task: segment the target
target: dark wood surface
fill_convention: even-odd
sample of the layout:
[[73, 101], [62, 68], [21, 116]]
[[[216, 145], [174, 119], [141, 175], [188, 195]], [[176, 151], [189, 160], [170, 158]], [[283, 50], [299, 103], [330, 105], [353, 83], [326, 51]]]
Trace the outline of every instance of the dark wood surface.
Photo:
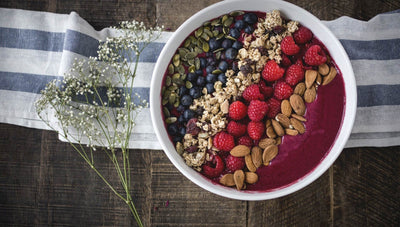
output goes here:
[[[148, 150], [136, 150], [131, 153], [131, 161], [133, 166], [134, 200], [145, 226], [400, 226], [400, 147], [388, 147], [386, 148], [361, 148], [345, 149], [331, 168], [312, 184], [301, 190], [285, 197], [267, 201], [253, 202], [230, 200], [210, 193], [198, 187], [183, 176], [170, 162], [162, 151]], [[0, 123], [0, 226], [132, 226], [136, 225], [125, 204], [112, 194], [104, 184], [68, 144], [60, 142], [54, 132], [27, 128]], [[133, 19], [144, 21], [147, 25], [153, 25], [157, 22], [172, 30], [176, 29], [182, 22], [199, 10], [219, 0], [113, 0], [63, 1], [41, 0], [1, 0], [0, 7], [17, 8], [62, 13], [75, 11], [97, 29], [113, 25], [118, 21]], [[343, 0], [339, 1], [325, 0], [290, 0], [324, 20], [331, 20], [344, 15], [359, 19], [367, 20], [379, 13], [400, 9], [400, 0]], [[106, 160], [106, 156], [98, 155], [97, 162], [105, 172], [106, 177], [116, 178], [116, 174]]]

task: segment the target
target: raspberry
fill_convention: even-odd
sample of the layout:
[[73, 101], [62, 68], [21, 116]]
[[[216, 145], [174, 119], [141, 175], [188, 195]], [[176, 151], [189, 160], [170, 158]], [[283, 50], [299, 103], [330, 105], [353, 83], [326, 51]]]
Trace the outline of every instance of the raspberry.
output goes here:
[[253, 146], [253, 140], [247, 135], [243, 136], [238, 139], [238, 145], [245, 145], [251, 147]]
[[262, 72], [262, 76], [265, 80], [270, 82], [275, 81], [281, 78], [283, 75], [285, 71], [284, 69], [280, 68], [278, 64], [273, 60], [269, 60], [264, 67], [264, 68]]
[[308, 28], [304, 27], [300, 27], [293, 35], [294, 39], [297, 44], [302, 44], [306, 43], [311, 40], [313, 35], [311, 31]]
[[300, 50], [300, 48], [294, 41], [292, 36], [286, 36], [281, 42], [281, 48], [282, 52], [286, 54], [287, 55], [293, 55], [297, 54]]
[[247, 115], [247, 106], [240, 101], [234, 101], [229, 107], [229, 116], [234, 120], [239, 120], [243, 118]]
[[265, 126], [263, 122], [257, 121], [250, 121], [247, 127], [247, 131], [251, 139], [252, 138], [254, 140], [259, 140], [264, 134], [265, 130]]
[[231, 135], [223, 131], [216, 134], [213, 139], [213, 145], [218, 149], [222, 151], [228, 151], [232, 150], [235, 146], [234, 137]]
[[273, 93], [273, 88], [271, 86], [267, 86], [264, 81], [261, 80], [258, 85], [259, 85], [259, 89], [262, 94], [263, 94], [264, 98], [267, 98], [272, 97]]
[[257, 100], [252, 100], [249, 105], [248, 108], [248, 114], [249, 118], [253, 121], [261, 121], [264, 117], [268, 111], [268, 106], [266, 102]]
[[285, 80], [289, 85], [294, 86], [302, 80], [304, 79], [304, 71], [301, 66], [300, 66], [296, 64], [289, 66], [289, 67], [286, 71], [286, 75]]
[[278, 99], [280, 100], [287, 99], [290, 97], [293, 92], [293, 90], [290, 85], [283, 81], [277, 82], [274, 88], [274, 96]]
[[325, 54], [321, 47], [318, 45], [314, 45], [308, 48], [306, 52], [304, 58], [305, 63], [312, 66], [317, 66], [322, 64], [326, 62], [327, 59]]
[[223, 160], [218, 155], [214, 155], [212, 160], [209, 163], [205, 164], [202, 165], [202, 173], [206, 176], [210, 178], [214, 178], [219, 176], [223, 171], [225, 167]]
[[232, 173], [236, 171], [236, 170], [240, 170], [244, 168], [245, 164], [245, 161], [243, 157], [235, 157], [231, 155], [228, 155], [225, 160], [225, 165], [228, 172]]
[[281, 64], [282, 66], [287, 67], [291, 65], [292, 64], [290, 60], [287, 56], [288, 55], [282, 54], [281, 57], [282, 57]]
[[278, 100], [274, 98], [270, 98], [267, 102], [269, 109], [268, 113], [267, 114], [268, 118], [274, 119], [273, 118], [279, 113], [281, 109], [281, 102]]
[[244, 124], [239, 123], [235, 121], [230, 121], [227, 126], [227, 132], [235, 137], [239, 137], [245, 134], [247, 129], [247, 126]]
[[256, 84], [253, 84], [249, 86], [244, 90], [242, 95], [244, 99], [248, 101], [255, 100], [259, 99], [260, 100], [264, 99], [263, 93], [262, 95], [259, 88], [260, 87]]

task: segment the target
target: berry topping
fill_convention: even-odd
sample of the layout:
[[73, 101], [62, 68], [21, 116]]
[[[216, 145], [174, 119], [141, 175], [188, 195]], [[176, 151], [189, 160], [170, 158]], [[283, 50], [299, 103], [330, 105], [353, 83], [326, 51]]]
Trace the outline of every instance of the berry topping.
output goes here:
[[293, 91], [293, 90], [290, 85], [283, 81], [279, 81], [281, 82], [277, 82], [274, 88], [274, 95], [276, 98], [280, 100], [287, 99], [292, 95]]
[[294, 41], [292, 36], [286, 36], [281, 42], [281, 48], [282, 52], [286, 54], [287, 55], [293, 55], [297, 54], [300, 50], [300, 48]]
[[218, 133], [214, 136], [213, 143], [213, 145], [218, 149], [222, 151], [229, 151], [235, 147], [234, 137], [231, 135], [223, 131]]
[[267, 102], [268, 106], [269, 109], [267, 114], [268, 118], [275, 118], [276, 115], [280, 112], [281, 108], [281, 102], [278, 100], [274, 98], [270, 98]]
[[312, 66], [317, 66], [322, 64], [326, 62], [327, 58], [326, 59], [326, 55], [322, 49], [319, 45], [314, 45], [308, 48], [306, 52], [304, 58], [305, 63]]
[[235, 121], [230, 121], [227, 126], [227, 132], [232, 135], [236, 137], [239, 137], [245, 134], [247, 129], [247, 126], [244, 124], [239, 123]]
[[263, 94], [264, 98], [268, 98], [272, 97], [273, 93], [273, 88], [271, 86], [267, 86], [264, 81], [261, 80], [258, 85], [259, 85], [259, 89], [262, 94]]
[[262, 72], [262, 76], [265, 80], [270, 82], [275, 81], [281, 78], [284, 74], [285, 70], [279, 67], [279, 65], [273, 60], [269, 60], [266, 64]]
[[225, 159], [225, 165], [228, 172], [232, 173], [236, 171], [236, 170], [240, 170], [244, 168], [245, 165], [245, 161], [243, 157], [235, 157], [229, 154]]
[[202, 167], [202, 173], [206, 176], [210, 178], [214, 178], [219, 176], [223, 171], [225, 167], [224, 164], [223, 160], [218, 155], [214, 155], [212, 160], [206, 164], [205, 163]]
[[253, 140], [247, 135], [243, 136], [238, 139], [238, 145], [245, 145], [251, 147], [253, 146]]
[[252, 100], [249, 105], [248, 108], [248, 114], [249, 118], [253, 121], [261, 121], [264, 117], [268, 111], [268, 106], [266, 102], [257, 100]]
[[286, 75], [285, 80], [289, 85], [294, 86], [302, 80], [304, 79], [304, 71], [302, 67], [298, 65], [294, 64], [289, 67], [288, 68], [286, 71]]
[[306, 43], [311, 40], [313, 35], [311, 31], [308, 28], [304, 27], [300, 27], [293, 35], [294, 39], [297, 44], [302, 44]]
[[230, 103], [229, 110], [229, 117], [233, 119], [234, 120], [240, 120], [246, 116], [247, 114], [247, 106], [240, 101], [236, 101], [231, 104]]
[[248, 101], [255, 100], [260, 99], [258, 100], [263, 100], [264, 98], [263, 94], [261, 94], [259, 87], [257, 84], [253, 84], [249, 86], [244, 90], [244, 91], [242, 95], [244, 99]]
[[247, 127], [247, 131], [251, 139], [252, 138], [254, 140], [259, 140], [264, 134], [265, 130], [265, 126], [263, 122], [257, 121], [250, 121]]

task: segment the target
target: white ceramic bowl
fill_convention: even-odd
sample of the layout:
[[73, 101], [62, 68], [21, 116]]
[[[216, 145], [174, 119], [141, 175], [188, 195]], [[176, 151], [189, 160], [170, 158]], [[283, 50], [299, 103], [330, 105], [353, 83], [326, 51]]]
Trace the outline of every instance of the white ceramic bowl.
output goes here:
[[[245, 200], [263, 200], [277, 198], [294, 192], [306, 186], [315, 180], [325, 172], [333, 163], [341, 152], [349, 136], [354, 122], [356, 111], [356, 103], [357, 97], [355, 79], [350, 61], [344, 49], [338, 40], [327, 27], [323, 25], [319, 19], [303, 9], [290, 3], [277, 0], [232, 0], [228, 1], [223, 1], [205, 8], [194, 15], [182, 24], [176, 31], [168, 41], [160, 54], [153, 73], [150, 94], [150, 106], [153, 125], [159, 141], [169, 159], [176, 167], [179, 171], [193, 182], [203, 188], [218, 195], [234, 199]], [[212, 182], [191, 168], [187, 166], [182, 158], [176, 151], [173, 144], [169, 139], [163, 121], [161, 110], [161, 97], [160, 93], [162, 84], [162, 79], [170, 61], [176, 50], [189, 34], [202, 25], [204, 22], [236, 10], [269, 12], [275, 9], [279, 10], [283, 16], [289, 19], [298, 21], [312, 31], [316, 37], [324, 43], [342, 73], [344, 82], [346, 96], [345, 101], [344, 115], [341, 128], [331, 149], [322, 161], [309, 173], [295, 182], [285, 187], [270, 191], [265, 192], [238, 190], [222, 186]]]

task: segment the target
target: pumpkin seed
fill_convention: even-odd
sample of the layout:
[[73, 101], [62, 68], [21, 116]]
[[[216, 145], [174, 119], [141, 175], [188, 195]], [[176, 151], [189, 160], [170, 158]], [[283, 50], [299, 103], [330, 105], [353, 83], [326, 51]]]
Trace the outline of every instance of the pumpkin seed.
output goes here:
[[219, 60], [221, 56], [221, 52], [216, 52], [215, 55], [216, 59]]
[[230, 16], [236, 17], [237, 16], [242, 15], [245, 13], [242, 11], [234, 11], [230, 13]]
[[187, 61], [190, 66], [194, 65], [194, 59], [190, 59]]
[[183, 82], [180, 77], [180, 74], [179, 73], [175, 73], [172, 77], [172, 82], [179, 85], [183, 83]]
[[219, 18], [215, 19], [211, 22], [211, 26], [220, 26], [221, 24], [219, 19], [217, 19]]
[[180, 65], [180, 55], [179, 54], [175, 54], [175, 56], [173, 58], [173, 65], [177, 67], [178, 66]]
[[191, 65], [190, 67], [189, 65], [188, 72], [194, 73], [196, 69], [197, 68], [193, 65]]
[[214, 49], [213, 53], [216, 53], [221, 51], [225, 49], [224, 48], [220, 48], [215, 50]]
[[170, 117], [170, 112], [167, 107], [163, 107], [163, 112], [165, 116], [166, 117]]
[[173, 74], [174, 70], [174, 68], [173, 64], [169, 64], [168, 69], [168, 74]]
[[166, 79], [165, 84], [166, 86], [170, 86], [171, 84], [171, 77], [167, 76]]
[[175, 93], [171, 93], [171, 95], [169, 97], [169, 104], [173, 105], [175, 103], [177, 96]]
[[211, 23], [210, 21], [206, 21], [203, 25], [205, 27], [209, 26]]
[[217, 30], [213, 30], [212, 33], [213, 33], [213, 37], [216, 37], [216, 39], [219, 34], [219, 31]]
[[227, 27], [223, 27], [222, 29], [224, 34], [226, 35], [229, 34], [229, 28]]
[[204, 52], [208, 52], [209, 50], [209, 44], [206, 42], [204, 42], [202, 48]]
[[195, 35], [197, 38], [201, 36], [203, 32], [203, 27], [198, 28], [195, 32]]
[[223, 22], [223, 25], [226, 27], [228, 27], [233, 23], [234, 19], [235, 18], [229, 17]]
[[201, 39], [202, 37], [205, 41], [209, 41], [210, 38], [207, 33], [204, 32], [201, 36]]
[[182, 143], [181, 142], [177, 142], [176, 145], [176, 150], [179, 155], [182, 155], [184, 151], [184, 148]]
[[221, 19], [222, 24], [226, 23], [225, 22], [229, 17], [229, 16], [225, 14], [224, 16], [223, 14], [223, 17]]
[[223, 72], [219, 69], [217, 69], [213, 71], [212, 70], [212, 74], [219, 74]]
[[192, 83], [190, 81], [186, 81], [185, 86], [188, 90], [189, 89], [193, 87]]
[[179, 65], [179, 66], [175, 68], [175, 72], [176, 72], [182, 75], [183, 74], [185, 73], [185, 69], [183, 65]]
[[196, 70], [200, 69], [200, 61], [198, 57], [197, 56], [194, 60], [195, 64], [193, 65], [195, 65], [195, 69], [198, 69]]
[[186, 55], [186, 57], [188, 60], [193, 59], [197, 56], [197, 54], [193, 52], [188, 52]]
[[185, 73], [184, 72], [181, 76], [182, 82], [186, 79], [187, 74]]
[[213, 33], [209, 30], [211, 29], [206, 28], [208, 29], [204, 29], [204, 31], [208, 36], [209, 37], [211, 38], [214, 37]]
[[163, 99], [162, 102], [163, 107], [164, 106], [168, 103], [168, 99]]
[[169, 124], [175, 123], [177, 120], [177, 118], [175, 117], [170, 117], [166, 118], [166, 123]]
[[191, 39], [189, 38], [187, 38], [184, 43], [184, 47], [188, 48], [189, 47], [191, 43]]
[[234, 41], [236, 41], [236, 38], [233, 37], [229, 35], [225, 37]]
[[178, 51], [179, 55], [182, 57], [186, 55], [188, 52], [189, 54], [189, 50], [185, 48], [179, 48]]
[[224, 38], [225, 34], [223, 33], [219, 33], [216, 37], [217, 40]]

